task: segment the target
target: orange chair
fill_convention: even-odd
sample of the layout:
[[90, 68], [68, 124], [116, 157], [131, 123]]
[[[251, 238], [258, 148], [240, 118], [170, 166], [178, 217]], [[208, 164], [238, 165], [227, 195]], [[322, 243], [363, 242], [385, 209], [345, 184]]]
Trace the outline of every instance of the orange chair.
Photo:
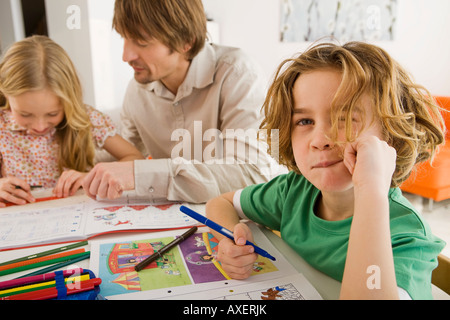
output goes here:
[[410, 177], [401, 185], [401, 189], [406, 192], [418, 195], [436, 201], [440, 201], [450, 199], [450, 97], [435, 97], [438, 104], [444, 109], [449, 112], [442, 111], [443, 116], [447, 127], [446, 142], [440, 149], [436, 155], [432, 164], [429, 161], [419, 164], [416, 171], [412, 173]]

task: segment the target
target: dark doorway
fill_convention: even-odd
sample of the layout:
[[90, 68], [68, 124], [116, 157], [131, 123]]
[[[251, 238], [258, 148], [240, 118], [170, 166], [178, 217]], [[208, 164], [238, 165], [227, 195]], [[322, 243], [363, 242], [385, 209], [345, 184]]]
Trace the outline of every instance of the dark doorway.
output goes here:
[[25, 32], [25, 36], [28, 37], [34, 35], [44, 35], [48, 36], [48, 32], [47, 25], [45, 5], [45, 0], [21, 0], [23, 16]]

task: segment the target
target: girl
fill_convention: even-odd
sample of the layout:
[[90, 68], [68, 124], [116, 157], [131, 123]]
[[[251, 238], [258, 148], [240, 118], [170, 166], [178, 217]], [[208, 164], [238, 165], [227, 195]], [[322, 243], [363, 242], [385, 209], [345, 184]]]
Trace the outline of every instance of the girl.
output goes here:
[[[225, 194], [208, 202], [206, 211], [209, 218], [234, 231], [235, 242], [220, 237], [218, 256], [224, 269], [231, 277], [242, 279], [249, 276], [255, 257], [252, 247], [243, 245], [253, 238], [247, 226], [239, 223], [239, 218], [250, 219], [280, 232], [282, 237], [311, 265], [342, 283], [340, 297], [344, 299], [364, 299], [431, 298], [431, 272], [437, 265], [437, 257], [445, 243], [432, 235], [428, 226], [402, 194], [398, 186], [406, 179], [417, 162], [433, 157], [438, 145], [444, 142], [444, 124], [439, 111], [427, 92], [413, 83], [405, 71], [383, 50], [373, 45], [353, 42], [342, 46], [331, 44], [318, 44], [295, 59], [286, 60], [279, 68], [264, 105], [266, 117], [261, 127], [267, 129], [270, 148], [279, 148], [280, 162], [292, 170], [289, 174], [280, 176], [265, 184], [250, 186], [237, 192]], [[270, 132], [279, 129], [279, 141], [271, 141]]]
[[14, 44], [6, 53], [0, 65], [0, 150], [1, 169], [0, 190], [0, 207], [4, 207], [6, 202], [21, 204], [35, 201], [30, 192], [32, 186], [38, 186], [53, 189], [54, 194], [59, 197], [66, 197], [73, 194], [80, 188], [83, 178], [93, 166], [96, 147], [103, 148], [116, 158], [122, 161], [143, 158], [137, 149], [118, 135], [110, 118], [91, 107], [83, 104], [81, 85], [72, 62], [64, 49], [47, 37], [41, 36], [34, 36]]

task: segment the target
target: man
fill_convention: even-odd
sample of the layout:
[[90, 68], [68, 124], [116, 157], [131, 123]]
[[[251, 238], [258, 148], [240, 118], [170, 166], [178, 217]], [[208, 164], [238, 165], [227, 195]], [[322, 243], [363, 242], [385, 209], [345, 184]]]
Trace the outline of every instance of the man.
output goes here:
[[267, 153], [264, 145], [257, 141], [256, 134], [262, 118], [260, 111], [265, 95], [265, 84], [259, 70], [241, 50], [206, 43], [206, 18], [201, 0], [116, 0], [113, 27], [124, 39], [123, 60], [135, 69], [134, 79], [130, 82], [124, 101], [122, 113], [122, 136], [137, 146], [150, 160], [121, 163], [102, 163], [97, 165], [86, 178], [83, 186], [89, 196], [114, 199], [125, 190], [136, 190], [137, 195], [147, 195], [154, 201], [165, 199], [201, 203], [217, 195], [252, 184], [265, 182], [273, 177], [272, 171], [279, 168]]

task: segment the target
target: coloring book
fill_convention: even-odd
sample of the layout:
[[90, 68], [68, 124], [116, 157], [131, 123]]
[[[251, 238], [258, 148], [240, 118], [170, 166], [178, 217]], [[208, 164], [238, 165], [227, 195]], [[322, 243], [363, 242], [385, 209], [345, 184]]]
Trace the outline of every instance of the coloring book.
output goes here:
[[[176, 228], [183, 228], [197, 224], [197, 222], [179, 211], [181, 203], [168, 203], [157, 205], [135, 200], [126, 200], [106, 202], [100, 202], [89, 199], [81, 202], [60, 206], [39, 208], [23, 207], [17, 207], [11, 212], [0, 213], [0, 250], [64, 242], [85, 240], [105, 233], [146, 230], [164, 230]], [[204, 206], [196, 206], [196, 210], [204, 211]]]
[[210, 232], [207, 227], [202, 227], [193, 235], [187, 239], [139, 272], [134, 271], [134, 266], [164, 246], [183, 233], [180, 229], [143, 235], [123, 236], [110, 240], [95, 240], [91, 242], [91, 250], [90, 269], [102, 279], [101, 294], [110, 300], [143, 299], [257, 299], [261, 300], [282, 299], [321, 299], [320, 295], [304, 277], [298, 273], [273, 245], [255, 224], [249, 223], [253, 233], [256, 244], [276, 257], [276, 262], [259, 256], [253, 267], [253, 272], [249, 279], [240, 281], [230, 279], [215, 258], [218, 241]]

